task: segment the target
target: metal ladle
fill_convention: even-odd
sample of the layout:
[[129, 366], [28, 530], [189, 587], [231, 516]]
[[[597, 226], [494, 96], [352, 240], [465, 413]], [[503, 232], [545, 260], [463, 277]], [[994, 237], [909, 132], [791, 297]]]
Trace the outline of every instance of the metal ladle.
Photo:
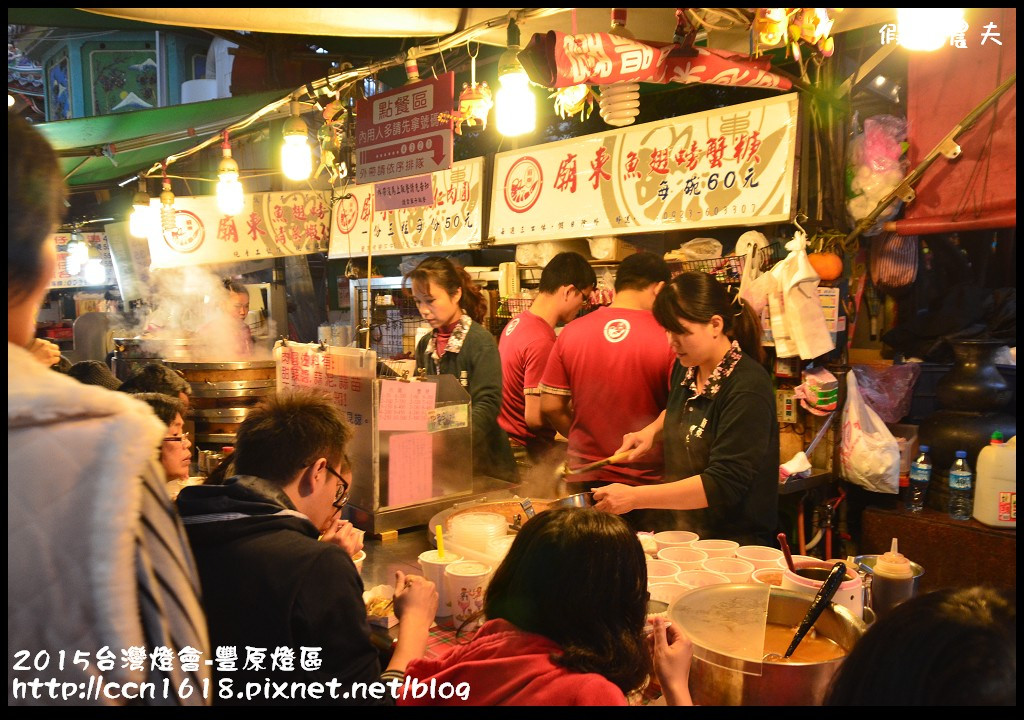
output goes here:
[[763, 658], [766, 662], [789, 659], [799, 644], [829, 603], [840, 585], [845, 580], [846, 567], [843, 562], [837, 562], [832, 568], [820, 587], [803, 619], [798, 627], [793, 639], [785, 653], [782, 657], [777, 653], [766, 653]]

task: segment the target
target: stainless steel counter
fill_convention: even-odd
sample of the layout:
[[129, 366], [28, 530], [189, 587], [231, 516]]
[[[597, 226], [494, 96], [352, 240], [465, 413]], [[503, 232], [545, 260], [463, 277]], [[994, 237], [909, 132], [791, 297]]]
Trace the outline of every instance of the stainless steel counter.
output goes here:
[[398, 533], [397, 539], [390, 541], [383, 541], [379, 538], [366, 539], [364, 547], [367, 556], [363, 564], [362, 575], [364, 585], [367, 589], [380, 584], [394, 584], [394, 575], [396, 570], [401, 570], [407, 574], [421, 574], [417, 561], [419, 554], [433, 548], [427, 536], [425, 526], [417, 526]]

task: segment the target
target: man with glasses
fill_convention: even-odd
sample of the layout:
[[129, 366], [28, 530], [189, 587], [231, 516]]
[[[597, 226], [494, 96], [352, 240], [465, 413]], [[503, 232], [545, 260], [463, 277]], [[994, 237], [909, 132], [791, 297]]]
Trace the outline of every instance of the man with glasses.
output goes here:
[[596, 285], [596, 273], [583, 256], [574, 252], [563, 252], [554, 256], [542, 271], [538, 293], [529, 309], [514, 317], [501, 333], [499, 344], [502, 366], [502, 405], [498, 423], [508, 434], [515, 449], [524, 448], [531, 462], [537, 463], [554, 446], [554, 430], [544, 424], [541, 414], [540, 381], [551, 350], [556, 341], [555, 326], [569, 322], [577, 316]]
[[[338, 517], [348, 498], [352, 477], [346, 450], [352, 431], [332, 402], [310, 391], [273, 396], [251, 410], [238, 429], [233, 457], [235, 474], [222, 484], [186, 487], [177, 500], [198, 565], [213, 647], [235, 649], [237, 655], [234, 672], [215, 665], [215, 687], [227, 680], [232, 692], [218, 694], [214, 704], [254, 703], [234, 696], [250, 683], [342, 683], [337, 697], [323, 696], [319, 702], [357, 703], [390, 701], [388, 693], [380, 700], [342, 697], [352, 682], [369, 683], [401, 678], [409, 660], [423, 655], [439, 597], [432, 582], [396, 571], [395, 613], [401, 620], [398, 640], [386, 672], [382, 674], [377, 652], [371, 642], [362, 596], [363, 584], [350, 556], [362, 547], [356, 529]], [[302, 669], [302, 648], [319, 648], [320, 669]], [[290, 670], [279, 657], [289, 651], [294, 654]], [[259, 703], [273, 702], [274, 697], [259, 696]], [[288, 704], [300, 703], [302, 698], [288, 697]]]

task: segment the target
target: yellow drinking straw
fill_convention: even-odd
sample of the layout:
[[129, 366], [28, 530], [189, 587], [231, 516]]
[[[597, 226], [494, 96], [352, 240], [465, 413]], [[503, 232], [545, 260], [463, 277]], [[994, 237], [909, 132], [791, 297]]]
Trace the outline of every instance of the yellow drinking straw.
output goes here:
[[435, 528], [437, 547], [438, 558], [443, 560], [444, 556], [444, 549], [443, 540], [442, 527], [439, 523]]

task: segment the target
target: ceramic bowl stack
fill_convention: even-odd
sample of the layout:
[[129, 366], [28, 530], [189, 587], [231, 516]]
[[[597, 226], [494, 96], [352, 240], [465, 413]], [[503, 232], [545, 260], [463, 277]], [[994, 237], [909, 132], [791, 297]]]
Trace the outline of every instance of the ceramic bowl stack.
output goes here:
[[488, 547], [489, 542], [507, 535], [508, 524], [503, 515], [496, 513], [463, 513], [452, 518], [451, 527], [451, 540], [461, 546], [475, 550], [479, 552], [489, 554]]

